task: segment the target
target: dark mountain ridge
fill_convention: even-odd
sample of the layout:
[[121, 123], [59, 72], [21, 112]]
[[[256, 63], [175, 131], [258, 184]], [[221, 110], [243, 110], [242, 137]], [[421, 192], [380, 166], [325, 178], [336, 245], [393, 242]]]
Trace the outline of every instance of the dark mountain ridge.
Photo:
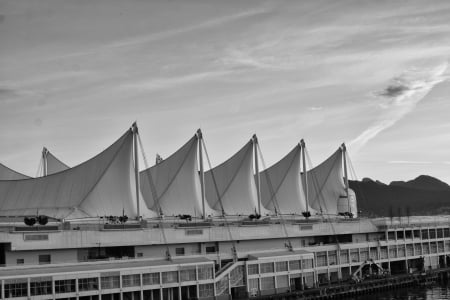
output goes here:
[[393, 181], [388, 185], [365, 177], [362, 181], [349, 181], [350, 187], [355, 191], [358, 201], [358, 209], [362, 211], [362, 215], [367, 216], [384, 216], [388, 217], [392, 215], [396, 216], [400, 215], [404, 216], [411, 215], [421, 215], [450, 214], [450, 186], [444, 182], [431, 176], [423, 175], [409, 181]]

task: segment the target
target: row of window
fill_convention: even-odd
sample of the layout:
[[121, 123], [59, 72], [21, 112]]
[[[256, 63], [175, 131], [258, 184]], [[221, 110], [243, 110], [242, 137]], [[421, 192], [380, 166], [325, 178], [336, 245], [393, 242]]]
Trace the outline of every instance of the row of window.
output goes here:
[[[170, 271], [158, 273], [146, 273], [142, 274], [142, 285], [157, 285], [161, 283], [175, 283], [179, 282], [190, 281], [200, 280], [213, 279], [213, 268], [210, 266], [198, 266], [198, 274], [195, 268], [188, 268], [177, 271]], [[26, 277], [21, 279], [6, 280], [4, 286], [5, 298], [27, 297], [28, 285]], [[31, 296], [44, 295], [52, 294], [52, 279], [48, 277], [43, 278], [30, 280], [30, 292]], [[76, 292], [76, 279], [54, 280], [55, 292], [57, 294], [72, 293]], [[100, 276], [100, 285], [102, 289], [109, 289], [120, 288], [120, 274], [114, 275], [109, 274]], [[78, 291], [91, 291], [99, 289], [99, 278], [94, 277], [90, 278], [78, 278]], [[141, 278], [140, 274], [131, 274], [129, 275], [122, 275], [122, 287], [135, 287], [141, 285]]]
[[293, 270], [308, 269], [313, 268], [313, 259], [305, 259], [301, 260], [296, 260], [276, 262], [274, 263], [272, 262], [256, 264], [248, 264], [248, 275], [252, 275], [268, 273], [280, 272], [284, 272], [289, 270]]
[[411, 239], [414, 238], [423, 239], [450, 238], [450, 228], [433, 228], [431, 229], [425, 229], [405, 230], [389, 231], [387, 237], [388, 240]]

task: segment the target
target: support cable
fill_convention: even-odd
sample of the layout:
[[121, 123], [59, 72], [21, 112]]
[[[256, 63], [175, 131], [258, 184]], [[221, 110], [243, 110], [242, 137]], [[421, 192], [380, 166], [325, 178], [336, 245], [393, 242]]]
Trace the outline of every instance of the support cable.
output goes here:
[[225, 226], [226, 226], [229, 237], [232, 243], [232, 249], [233, 261], [237, 261], [238, 259], [236, 244], [231, 231], [229, 222], [226, 217], [223, 204], [218, 188], [217, 182], [215, 178], [212, 166], [206, 146], [204, 139], [202, 138], [201, 140], [204, 151], [211, 174], [211, 175], [215, 189], [216, 194], [222, 211], [222, 216], [225, 222]]
[[[154, 199], [158, 210], [158, 212], [162, 212], [156, 192], [156, 189], [152, 177], [151, 173], [148, 169], [149, 169], [149, 165], [147, 159], [143, 146], [140, 135], [141, 134], [137, 133], [140, 149], [142, 154], [145, 167], [145, 170], [148, 170], [146, 173], [153, 199]], [[168, 244], [166, 234], [165, 235], [164, 225], [162, 221], [162, 216], [160, 215], [158, 219], [159, 223], [159, 227], [161, 230], [162, 238], [163, 236], [163, 241], [166, 246], [166, 259], [172, 262], [172, 258]]]
[[[280, 212], [281, 212], [279, 206], [276, 195], [276, 193], [273, 187], [272, 181], [268, 172], [265, 172], [265, 175], [267, 183], [269, 187], [269, 192], [274, 196], [270, 198], [276, 209]], [[278, 216], [280, 218], [280, 222], [287, 240], [285, 245], [288, 249], [289, 251], [293, 251], [293, 247], [286, 227], [286, 223], [284, 219], [280, 213]], [[257, 145], [258, 154], [259, 153], [264, 170], [267, 170], [264, 158], [261, 150], [259, 144], [255, 144]], [[290, 169], [288, 169], [281, 182], [283, 182], [289, 170]], [[289, 168], [292, 166], [292, 161], [291, 163]], [[277, 192], [279, 188], [278, 186], [277, 190]]]

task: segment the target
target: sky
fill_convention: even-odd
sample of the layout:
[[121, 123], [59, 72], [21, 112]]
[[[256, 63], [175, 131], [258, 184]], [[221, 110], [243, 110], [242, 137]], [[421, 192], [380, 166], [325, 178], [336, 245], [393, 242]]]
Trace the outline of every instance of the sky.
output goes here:
[[341, 1], [187, 0], [0, 0], [0, 162], [17, 171], [34, 176], [38, 170], [40, 154], [44, 146], [68, 165], [74, 166], [94, 156], [111, 144], [137, 120], [145, 154], [152, 163], [156, 152], [165, 158], [178, 149], [201, 127], [212, 164], [217, 165], [231, 156], [256, 133], [259, 139], [264, 165], [268, 167], [283, 157], [303, 138], [306, 143], [313, 167], [327, 158], [345, 141], [355, 179], [368, 177], [385, 182], [412, 179], [422, 174], [432, 175], [450, 184], [450, 62], [450, 1]]

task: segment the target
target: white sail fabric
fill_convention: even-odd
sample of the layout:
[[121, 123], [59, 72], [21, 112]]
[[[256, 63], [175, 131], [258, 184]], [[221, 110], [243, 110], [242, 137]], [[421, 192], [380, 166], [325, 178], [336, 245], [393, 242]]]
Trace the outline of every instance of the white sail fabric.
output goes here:
[[276, 211], [280, 214], [300, 214], [306, 210], [306, 201], [301, 183], [300, 170], [300, 159], [301, 149], [300, 145], [298, 145], [278, 162], [269, 168], [261, 172], [260, 171], [261, 195], [262, 203], [264, 207], [272, 211]]
[[17, 180], [31, 178], [28, 176], [13, 170], [0, 163], [0, 180]]
[[345, 185], [343, 178], [342, 163], [342, 150], [340, 147], [335, 153], [322, 163], [311, 170], [307, 171], [308, 191], [308, 201], [311, 207], [319, 212], [326, 214], [337, 214], [338, 210], [337, 205], [340, 196], [346, 196]]
[[[63, 171], [69, 169], [69, 167], [57, 158], [49, 151], [47, 150], [45, 154], [46, 156], [46, 161], [47, 175], [49, 175]], [[44, 152], [46, 150], [45, 148]]]
[[[258, 207], [257, 192], [253, 172], [253, 144], [250, 140], [247, 144], [232, 157], [220, 165], [205, 173], [205, 179], [206, 197], [211, 207], [216, 210], [222, 212], [222, 207], [219, 200], [219, 197], [223, 206], [223, 212], [228, 215], [248, 215], [258, 213]], [[267, 212], [262, 208], [262, 215]]]
[[137, 214], [135, 197], [133, 191], [134, 187], [132, 158], [132, 145], [133, 137], [130, 129], [111, 146], [95, 157], [73, 168], [45, 177], [11, 181], [0, 181], [0, 215], [15, 216], [40, 214], [58, 218], [74, 218], [113, 215], [117, 216], [123, 213], [134, 218]]
[[[141, 190], [148, 207], [154, 211], [169, 216], [188, 214], [194, 217], [196, 216], [201, 217], [203, 214], [200, 179], [198, 172], [198, 160], [197, 156], [198, 144], [198, 138], [196, 134], [190, 140], [171, 156], [146, 170], [140, 172]], [[205, 210], [206, 216], [217, 214], [205, 202]]]

